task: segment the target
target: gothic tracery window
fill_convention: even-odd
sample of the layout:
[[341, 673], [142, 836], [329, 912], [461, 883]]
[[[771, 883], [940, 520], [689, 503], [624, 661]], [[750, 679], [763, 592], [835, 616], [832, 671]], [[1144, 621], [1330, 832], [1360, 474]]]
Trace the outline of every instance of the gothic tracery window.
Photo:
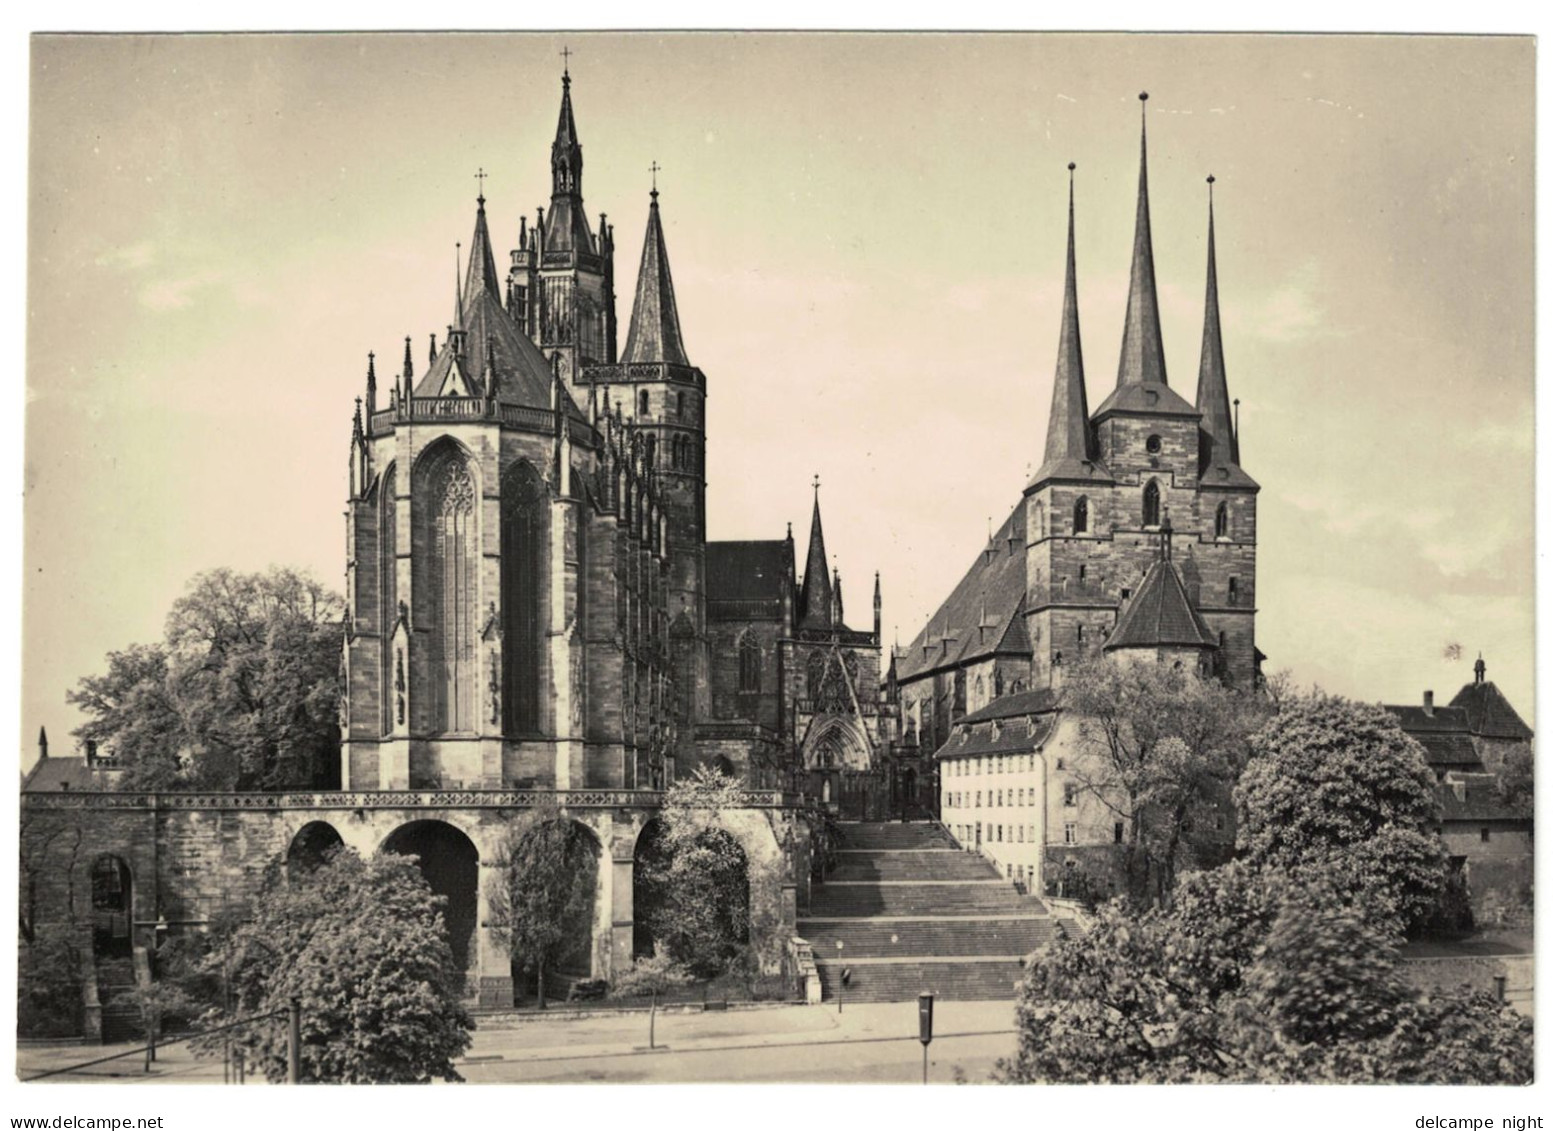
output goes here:
[[1160, 491], [1157, 480], [1150, 480], [1144, 490], [1143, 497], [1143, 503], [1142, 526], [1147, 527], [1154, 527], [1160, 525]]
[[738, 646], [739, 666], [739, 692], [744, 693], [759, 692], [761, 682], [761, 655], [759, 643], [751, 632], [747, 631], [741, 635]]
[[425, 601], [417, 600], [417, 608], [425, 608], [428, 637], [429, 709], [427, 722], [432, 733], [466, 733], [475, 729], [477, 567], [479, 556], [476, 506], [477, 494], [468, 462], [451, 444], [427, 458], [416, 497], [425, 527], [423, 536], [428, 556], [422, 576], [426, 583]]
[[543, 652], [541, 605], [541, 583], [547, 538], [547, 490], [535, 467], [522, 460], [507, 471], [502, 482], [501, 567], [502, 587], [504, 732], [510, 735], [533, 734], [540, 730], [540, 687]]

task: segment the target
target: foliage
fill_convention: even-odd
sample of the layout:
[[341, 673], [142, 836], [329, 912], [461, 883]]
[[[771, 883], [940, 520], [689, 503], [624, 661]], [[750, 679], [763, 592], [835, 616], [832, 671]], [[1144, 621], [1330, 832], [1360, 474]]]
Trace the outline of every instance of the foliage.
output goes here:
[[81, 1033], [83, 997], [83, 982], [80, 954], [61, 933], [50, 933], [21, 943], [18, 949], [17, 1010], [17, 1030], [19, 1035], [29, 1037], [75, 1036]]
[[[353, 851], [340, 851], [319, 868], [288, 880], [274, 867], [253, 907], [253, 918], [217, 943], [208, 961], [229, 979], [232, 1003], [206, 1013], [209, 1026], [286, 1010], [293, 996], [301, 1001], [301, 1074], [305, 1081], [346, 1083], [452, 1081], [461, 1079], [452, 1062], [468, 1048], [473, 1023], [459, 1000], [463, 974], [455, 965], [442, 915], [443, 898], [432, 893], [413, 859], [386, 853], [365, 861]], [[284, 1079], [288, 1061], [285, 1017], [201, 1040], [195, 1047], [205, 1055], [219, 1054], [227, 1038], [272, 1081]]]
[[1094, 797], [1124, 825], [1124, 861], [1130, 895], [1154, 903], [1167, 897], [1180, 870], [1222, 861], [1232, 842], [1232, 787], [1246, 761], [1249, 736], [1270, 710], [1267, 699], [1235, 691], [1189, 670], [1158, 664], [1121, 665], [1097, 659], [1074, 667], [1064, 682], [1064, 709], [1078, 718], [1078, 736], [1070, 771], [1081, 791]]
[[1378, 917], [1394, 917], [1406, 928], [1414, 927], [1430, 914], [1443, 879], [1443, 851], [1435, 832], [1440, 815], [1433, 780], [1420, 746], [1402, 731], [1394, 716], [1381, 708], [1316, 694], [1299, 700], [1273, 718], [1252, 740], [1252, 756], [1235, 792], [1240, 814], [1238, 846], [1249, 861], [1285, 871], [1322, 874]]
[[738, 841], [720, 823], [721, 815], [740, 806], [741, 785], [728, 775], [702, 767], [666, 790], [657, 830], [643, 834], [657, 838], [638, 858], [644, 899], [636, 914], [644, 916], [653, 939], [698, 978], [712, 978], [730, 968], [751, 938], [750, 863]]
[[590, 833], [566, 817], [552, 802], [536, 808], [510, 828], [498, 852], [496, 865], [504, 880], [493, 892], [489, 922], [498, 939], [506, 946], [515, 964], [537, 977], [540, 1008], [546, 1004], [546, 976], [573, 955], [591, 937], [591, 921], [598, 863]]
[[1485, 994], [1421, 992], [1409, 987], [1398, 973], [1397, 935], [1335, 886], [1238, 862], [1184, 878], [1170, 907], [1133, 910], [1122, 900], [1101, 906], [1084, 936], [1055, 938], [1032, 957], [1018, 995], [1018, 1054], [999, 1065], [998, 1078], [1008, 1082], [1378, 1082], [1525, 1083], [1531, 1078], [1531, 1024]]
[[1496, 788], [1501, 798], [1508, 807], [1530, 813], [1534, 802], [1533, 755], [1527, 746], [1517, 746], [1508, 753], [1496, 776]]
[[614, 975], [610, 989], [611, 996], [622, 998], [659, 996], [693, 981], [692, 975], [675, 961], [666, 948], [659, 945], [651, 956], [635, 958], [629, 968]]
[[153, 981], [145, 984], [138, 983], [116, 994], [107, 1004], [118, 1005], [130, 1005], [136, 1008], [139, 1014], [142, 1034], [153, 1040], [162, 1033], [164, 1020], [171, 1015], [187, 1015], [194, 1001], [177, 983], [169, 981]]
[[274, 568], [263, 574], [242, 574], [221, 568], [196, 576], [168, 614], [164, 642], [109, 653], [106, 673], [82, 678], [67, 698], [88, 717], [73, 735], [96, 743], [127, 766], [119, 787], [136, 790], [195, 788], [271, 789], [328, 786], [337, 770], [341, 599], [311, 578], [291, 570]]

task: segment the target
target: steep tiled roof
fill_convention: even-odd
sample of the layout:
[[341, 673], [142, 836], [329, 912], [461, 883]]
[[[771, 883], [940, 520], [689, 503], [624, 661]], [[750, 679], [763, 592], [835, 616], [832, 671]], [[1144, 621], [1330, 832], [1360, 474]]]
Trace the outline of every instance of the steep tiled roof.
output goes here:
[[1431, 710], [1417, 704], [1385, 704], [1384, 709], [1396, 716], [1402, 729], [1410, 734], [1419, 735], [1427, 733], [1458, 733], [1464, 735], [1469, 733], [1467, 712], [1458, 706], [1435, 707]]
[[1059, 702], [1058, 693], [1049, 688], [1041, 688], [999, 697], [977, 711], [969, 714], [957, 721], [957, 725], [970, 724], [997, 719], [1036, 714], [1047, 714], [1057, 709]]
[[102, 788], [100, 775], [89, 767], [85, 757], [75, 756], [56, 757], [41, 758], [24, 778], [21, 788], [23, 792], [54, 792], [66, 790], [96, 790]]
[[686, 366], [690, 364], [684, 348], [668, 257], [660, 219], [657, 190], [653, 189], [630, 326], [621, 360], [622, 364], [645, 363], [670, 363]]
[[1025, 510], [1021, 503], [994, 533], [989, 547], [979, 552], [974, 563], [949, 596], [899, 657], [898, 678], [908, 680], [938, 668], [952, 666], [983, 656], [1019, 650], [1028, 656], [1029, 642], [1022, 625], [1016, 627], [1025, 591]]
[[791, 564], [789, 545], [785, 540], [771, 541], [741, 541], [707, 542], [706, 547], [707, 599], [713, 601], [780, 601], [782, 597], [782, 578]]
[[1161, 559], [1152, 566], [1135, 594], [1126, 605], [1105, 645], [1106, 651], [1132, 647], [1151, 648], [1162, 646], [1217, 647], [1217, 639], [1192, 603], [1179, 574], [1171, 560]]
[[1480, 769], [1482, 764], [1470, 735], [1451, 733], [1420, 733], [1412, 735], [1424, 749], [1426, 760], [1432, 768]]
[[1038, 718], [1028, 722], [1021, 717], [1004, 722], [995, 720], [972, 724], [968, 720], [961, 720], [945, 743], [934, 755], [939, 759], [972, 755], [1031, 752], [1044, 743], [1051, 734], [1054, 724], [1050, 718]]
[[1465, 685], [1451, 701], [1451, 706], [1463, 708], [1467, 714], [1467, 726], [1473, 734], [1491, 738], [1526, 740], [1533, 737], [1533, 733], [1493, 682], [1485, 681]]
[[1436, 785], [1436, 793], [1441, 803], [1442, 819], [1446, 821], [1521, 820], [1531, 817], [1530, 811], [1508, 805], [1499, 794], [1493, 774], [1471, 774], [1467, 775], [1454, 775]]

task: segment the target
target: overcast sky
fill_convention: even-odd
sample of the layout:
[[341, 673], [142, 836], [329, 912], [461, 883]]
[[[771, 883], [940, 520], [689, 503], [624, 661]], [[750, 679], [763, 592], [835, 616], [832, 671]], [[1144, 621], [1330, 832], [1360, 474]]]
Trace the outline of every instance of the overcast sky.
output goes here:
[[[1068, 161], [1077, 161], [1078, 275], [1091, 405], [1115, 382], [1137, 180], [1138, 91], [1149, 98], [1154, 248], [1171, 385], [1195, 395], [1206, 249], [1206, 175], [1216, 175], [1220, 292], [1231, 395], [1242, 399], [1242, 464], [1260, 482], [1258, 646], [1299, 681], [1368, 700], [1416, 702], [1426, 687], [1449, 699], [1481, 649], [1494, 679], [1533, 722], [1533, 52], [1531, 40], [1232, 36], [570, 35], [587, 210], [615, 222], [623, 343], [654, 160], [687, 351], [709, 380], [708, 533], [714, 539], [779, 538], [793, 521], [802, 558], [815, 473], [852, 623], [866, 626], [873, 571], [883, 572], [886, 637], [910, 641], [1015, 503], [1042, 450], [1059, 325]], [[43, 723], [62, 752], [76, 719], [63, 696], [111, 650], [158, 638], [169, 604], [200, 569], [298, 565], [341, 587], [349, 421], [370, 348], [390, 359], [451, 321], [455, 240], [468, 244], [480, 166], [499, 258], [515, 243], [519, 216], [547, 203], [563, 41], [554, 35], [36, 39], [33, 48], [22, 730], [25, 750]]]

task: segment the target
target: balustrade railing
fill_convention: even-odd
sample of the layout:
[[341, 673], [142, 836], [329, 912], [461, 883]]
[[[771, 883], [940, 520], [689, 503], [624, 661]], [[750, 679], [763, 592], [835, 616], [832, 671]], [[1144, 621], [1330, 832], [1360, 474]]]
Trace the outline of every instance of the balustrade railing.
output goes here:
[[[75, 790], [27, 792], [21, 798], [23, 809], [154, 810], [242, 810], [444, 808], [524, 809], [550, 803], [566, 809], [613, 808], [657, 808], [663, 804], [662, 791], [618, 789], [580, 790], [465, 790], [374, 790], [294, 792], [171, 792], [151, 793]], [[736, 795], [740, 808], [786, 808], [802, 805], [800, 797], [777, 790], [747, 790]]]

